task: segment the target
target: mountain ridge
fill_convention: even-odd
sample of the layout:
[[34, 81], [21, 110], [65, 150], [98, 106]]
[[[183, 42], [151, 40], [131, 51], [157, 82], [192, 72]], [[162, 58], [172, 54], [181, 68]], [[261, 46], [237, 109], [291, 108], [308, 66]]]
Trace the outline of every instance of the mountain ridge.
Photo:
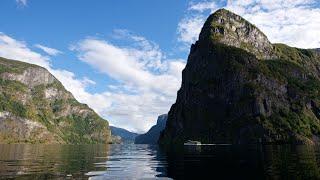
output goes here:
[[255, 55], [259, 59], [270, 59], [278, 57], [273, 53], [273, 47], [271, 43], [263, 32], [254, 25], [250, 23], [239, 15], [235, 14], [228, 10], [224, 9], [219, 9], [208, 17], [200, 33], [199, 37], [199, 41], [211, 40], [213, 42], [221, 43], [230, 46], [232, 46], [243, 49]]
[[72, 144], [110, 143], [111, 143], [111, 134], [109, 128], [108, 122], [100, 117], [91, 109], [86, 105], [78, 102], [49, 71], [42, 67], [35, 65], [18, 61], [0, 58], [0, 143], [21, 143]]
[[[196, 140], [206, 143], [230, 143], [234, 144], [259, 143], [303, 143], [310, 144], [317, 143], [320, 136], [319, 114], [320, 110], [320, 96], [319, 92], [320, 86], [320, 56], [312, 50], [295, 48], [282, 44], [272, 44], [265, 38], [258, 38], [258, 42], [249, 35], [253, 33], [255, 37], [263, 36], [256, 27], [228, 10], [219, 10], [209, 16], [199, 36], [199, 40], [191, 46], [190, 52], [186, 66], [182, 73], [182, 83], [175, 102], [170, 109], [166, 127], [160, 137], [159, 143], [163, 145], [176, 144], [183, 144], [187, 139]], [[253, 46], [238, 46], [243, 41], [263, 49], [249, 49]], [[238, 31], [248, 33], [234, 33], [229, 29], [237, 31], [237, 28], [232, 28], [232, 24], [228, 25], [230, 21], [240, 27]], [[217, 25], [217, 22], [221, 22], [223, 26]], [[242, 36], [235, 39], [238, 35]]]

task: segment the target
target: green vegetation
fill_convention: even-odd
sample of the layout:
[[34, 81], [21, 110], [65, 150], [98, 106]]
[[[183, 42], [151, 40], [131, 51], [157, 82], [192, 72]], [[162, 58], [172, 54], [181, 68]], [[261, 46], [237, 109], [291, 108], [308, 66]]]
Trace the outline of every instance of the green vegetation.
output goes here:
[[0, 95], [0, 111], [7, 111], [12, 113], [17, 116], [22, 117], [26, 117], [27, 111], [25, 107], [19, 102], [12, 99], [5, 95]]
[[[184, 82], [197, 82], [192, 85], [197, 87], [197, 92], [180, 93], [193, 95], [184, 98], [189, 100], [186, 105], [176, 104], [174, 108], [174, 116], [183, 122], [183, 131], [175, 132], [174, 128], [167, 128], [161, 139], [161, 144], [176, 143], [182, 143], [188, 139], [198, 140], [202, 142], [238, 142], [239, 138], [249, 140], [249, 142], [257, 142], [263, 138], [265, 142], [280, 143], [310, 143], [315, 136], [320, 137], [320, 79], [314, 66], [319, 64], [319, 57], [315, 55], [314, 51], [294, 48], [284, 45], [274, 45], [279, 58], [268, 60], [259, 60], [253, 55], [242, 49], [208, 41], [202, 41], [198, 48], [198, 53], [201, 58], [196, 59], [198, 64], [191, 66], [187, 66], [186, 71], [188, 79]], [[175, 135], [171, 138], [170, 133]]]
[[29, 64], [18, 61], [15, 61], [7, 59], [0, 57], [0, 74], [5, 72], [10, 73], [14, 73], [21, 74], [26, 68], [31, 67], [36, 67], [40, 68], [41, 67], [31, 64]]
[[[99, 117], [94, 111], [90, 109], [87, 105], [79, 103], [70, 93], [66, 91], [61, 83], [57, 81], [49, 84], [42, 84], [34, 87], [30, 87], [18, 81], [8, 80], [1, 78], [1, 74], [5, 73], [18, 74], [22, 74], [24, 70], [31, 67], [42, 68], [37, 66], [11, 60], [0, 58], [0, 108], [0, 112], [9, 112], [10, 120], [2, 121], [15, 130], [19, 123], [15, 123], [15, 118], [21, 118], [31, 120], [40, 123], [45, 126], [49, 134], [55, 135], [49, 139], [60, 142], [61, 140], [65, 143], [75, 144], [108, 143], [110, 139], [110, 131], [108, 127], [108, 122]], [[32, 143], [51, 143], [46, 139], [41, 139], [41, 137], [37, 137], [31, 136], [26, 139], [18, 134], [12, 133], [12, 135], [0, 132], [0, 142], [13, 143], [17, 142]], [[58, 92], [51, 97], [46, 99], [45, 94], [48, 89]], [[36, 131], [35, 134], [40, 133]]]
[[274, 44], [274, 49], [277, 55], [280, 59], [289, 61], [294, 62], [298, 64], [305, 63], [308, 59], [313, 58], [315, 58], [314, 53], [310, 50], [296, 48], [288, 46], [284, 44]]
[[23, 104], [19, 101], [20, 96], [21, 93], [25, 93], [26, 91], [26, 87], [21, 83], [16, 81], [12, 81], [4, 80], [0, 79], [0, 111], [8, 111], [14, 114], [15, 115], [22, 117], [26, 117], [27, 113], [27, 111]]

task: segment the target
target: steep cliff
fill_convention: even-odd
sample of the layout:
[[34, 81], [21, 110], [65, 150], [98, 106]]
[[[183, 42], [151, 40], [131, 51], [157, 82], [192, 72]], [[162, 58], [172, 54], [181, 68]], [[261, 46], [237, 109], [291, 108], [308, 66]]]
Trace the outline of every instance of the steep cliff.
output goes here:
[[168, 119], [166, 127], [160, 138], [160, 144], [180, 144], [189, 139], [210, 143], [254, 143], [258, 142], [269, 143], [310, 143], [317, 142], [320, 135], [320, 96], [319, 92], [320, 86], [320, 56], [313, 50], [300, 49], [281, 44], [271, 44], [261, 31], [241, 17], [222, 8], [210, 16], [205, 23], [198, 40], [191, 48], [187, 64], [182, 74], [182, 84], [177, 96], [176, 103], [172, 105], [168, 115]]
[[89, 143], [109, 143], [111, 134], [109, 129], [108, 122], [99, 117], [95, 112], [86, 105], [78, 102], [70, 92], [66, 91], [62, 84], [44, 68], [38, 66], [17, 61], [0, 58], [0, 143], [68, 143], [72, 144]]
[[158, 117], [156, 125], [152, 126], [148, 132], [144, 134], [140, 135], [135, 138], [135, 144], [157, 144], [161, 131], [163, 131], [166, 125], [167, 118], [167, 114], [163, 114]]

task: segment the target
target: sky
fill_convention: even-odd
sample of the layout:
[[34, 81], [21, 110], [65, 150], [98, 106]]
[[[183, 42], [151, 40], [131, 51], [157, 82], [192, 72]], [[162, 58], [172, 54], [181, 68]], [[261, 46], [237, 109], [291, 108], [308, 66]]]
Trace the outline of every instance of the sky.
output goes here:
[[141, 0], [137, 1], [127, 0], [110, 0], [106, 1], [96, 0], [0, 0], [0, 56], [39, 65], [48, 69], [75, 97], [79, 102], [87, 104], [112, 125], [140, 133], [147, 131], [151, 126], [155, 124], [158, 116], [167, 113], [176, 99], [176, 95], [181, 83], [181, 73], [186, 63], [190, 47], [197, 39], [202, 26], [208, 16], [220, 8], [225, 8], [242, 16], [254, 24], [264, 32], [272, 43], [285, 43], [291, 46], [302, 48], [320, 48], [320, 2], [316, 0], [208, 0], [204, 1], [186, 0], [173, 1], [169, 0]]

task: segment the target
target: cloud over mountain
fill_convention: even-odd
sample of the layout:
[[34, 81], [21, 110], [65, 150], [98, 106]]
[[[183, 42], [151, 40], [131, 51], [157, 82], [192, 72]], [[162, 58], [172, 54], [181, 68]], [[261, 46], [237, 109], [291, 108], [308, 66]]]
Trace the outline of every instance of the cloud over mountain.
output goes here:
[[25, 42], [17, 40], [3, 33], [0, 33], [0, 56], [39, 65], [46, 68], [56, 77], [60, 80], [67, 90], [69, 90], [75, 97], [79, 101], [87, 104], [103, 117], [109, 120], [110, 123], [134, 131], [143, 132], [153, 125], [155, 120], [158, 115], [169, 110], [170, 105], [174, 102], [181, 79], [181, 72], [185, 65], [182, 60], [177, 60], [167, 59], [158, 46], [142, 37], [130, 34], [126, 34], [126, 38], [130, 39], [134, 45], [129, 47], [123, 47], [112, 44], [105, 40], [92, 38], [85, 38], [71, 48], [77, 52], [79, 60], [84, 62], [113, 79], [115, 84], [106, 84], [106, 91], [99, 93], [91, 93], [86, 89], [90, 86], [94, 86], [95, 82], [85, 77], [80, 78], [73, 72], [63, 69], [58, 69], [54, 68], [51, 62], [51, 57], [39, 53], [32, 50], [30, 46]]
[[234, 12], [242, 16], [251, 22], [252, 22], [267, 35], [271, 42], [276, 43], [285, 43], [289, 45], [304, 48], [313, 48], [320, 47], [320, 42], [318, 37], [320, 36], [320, 17], [320, 10], [319, 6], [315, 6], [318, 2], [314, 0], [238, 0], [216, 1], [213, 0], [209, 1], [203, 1], [190, 3], [188, 10], [184, 18], [180, 22], [178, 28], [178, 40], [189, 45], [197, 39], [200, 31], [201, 24], [209, 14], [220, 8], [225, 8]]

